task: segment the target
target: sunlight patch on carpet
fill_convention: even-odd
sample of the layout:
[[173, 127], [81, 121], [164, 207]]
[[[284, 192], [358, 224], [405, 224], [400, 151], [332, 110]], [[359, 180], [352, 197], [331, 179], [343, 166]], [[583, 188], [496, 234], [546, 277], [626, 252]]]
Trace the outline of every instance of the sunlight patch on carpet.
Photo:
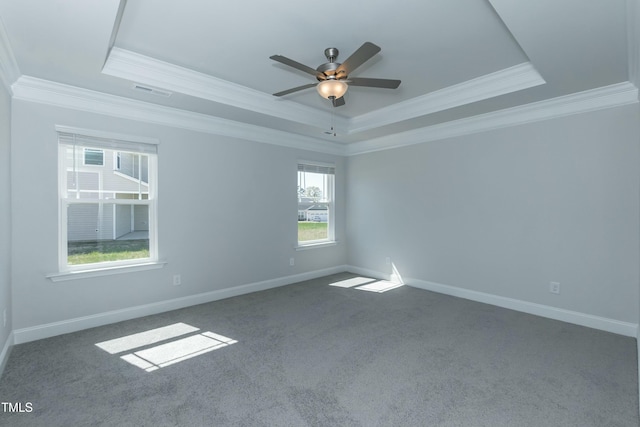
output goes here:
[[[239, 341], [209, 331], [193, 334], [201, 329], [183, 323], [178, 323], [171, 325], [99, 343], [95, 345], [110, 354], [129, 353], [120, 356], [121, 359], [148, 372], [154, 371], [197, 356], [237, 343]], [[139, 350], [128, 353], [128, 352], [135, 349]]]
[[364, 284], [369, 283], [376, 281], [376, 279], [369, 278], [365, 277], [355, 277], [343, 280], [331, 283], [328, 285], [338, 287], [349, 288]]
[[238, 341], [209, 332], [204, 333], [184, 338], [147, 349], [122, 356], [122, 359], [149, 372], [198, 356], [235, 343]]
[[330, 283], [329, 286], [332, 286], [346, 288], [354, 288], [360, 290], [381, 293], [397, 288], [404, 285], [394, 265], [394, 274], [392, 274], [392, 281], [380, 280], [368, 277], [354, 277]]
[[198, 328], [182, 323], [177, 323], [167, 326], [154, 329], [139, 333], [133, 334], [95, 344], [100, 348], [112, 354], [114, 354], [149, 345], [162, 341], [191, 333], [199, 330]]
[[381, 293], [403, 286], [403, 283], [396, 283], [388, 281], [384, 281], [380, 280], [382, 281], [377, 281], [372, 283], [357, 287], [356, 289], [366, 291]]

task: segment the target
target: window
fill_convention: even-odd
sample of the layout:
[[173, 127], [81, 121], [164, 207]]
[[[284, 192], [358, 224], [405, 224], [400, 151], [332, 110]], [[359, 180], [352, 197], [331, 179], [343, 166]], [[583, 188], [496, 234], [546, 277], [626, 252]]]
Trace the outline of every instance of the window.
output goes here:
[[83, 152], [84, 152], [84, 165], [89, 165], [104, 166], [104, 151], [100, 149], [84, 148]]
[[157, 223], [156, 219], [157, 193], [157, 141], [152, 143], [110, 138], [101, 133], [97, 135], [69, 132], [69, 128], [58, 127], [59, 152], [60, 236], [60, 271], [90, 270], [99, 268], [137, 264], [144, 262], [157, 261]]
[[335, 241], [334, 230], [334, 186], [335, 166], [307, 162], [298, 164], [298, 185], [297, 189], [298, 203], [298, 246], [302, 246]]

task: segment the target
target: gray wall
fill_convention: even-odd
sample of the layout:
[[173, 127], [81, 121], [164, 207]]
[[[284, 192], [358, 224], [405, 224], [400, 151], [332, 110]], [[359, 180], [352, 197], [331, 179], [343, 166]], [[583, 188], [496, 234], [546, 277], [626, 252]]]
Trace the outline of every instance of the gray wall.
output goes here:
[[[638, 323], [639, 279], [639, 134], [639, 113], [637, 104], [546, 121], [353, 157], [348, 160], [347, 218], [348, 260], [350, 265], [388, 273], [384, 257], [390, 257], [402, 276], [633, 323]], [[561, 282], [561, 295], [549, 293], [549, 281]]]
[[[0, 84], [0, 353], [4, 347], [12, 329], [11, 314], [12, 297], [11, 292], [11, 187], [10, 173], [11, 167], [11, 152], [10, 148], [11, 128], [11, 101], [9, 93], [5, 90], [4, 85]], [[7, 314], [7, 325], [3, 327], [3, 313], [5, 309]]]
[[[13, 136], [12, 141], [12, 187], [15, 197], [12, 205], [14, 238], [13, 243], [13, 280], [14, 330], [136, 306], [344, 265], [346, 260], [344, 240], [344, 159], [305, 151], [205, 134], [14, 100], [12, 115]], [[58, 255], [57, 144], [55, 124], [155, 138], [159, 139], [159, 256], [169, 263], [163, 269], [54, 283], [44, 276], [56, 272]], [[333, 247], [296, 252], [294, 248], [297, 242], [297, 159], [337, 162], [337, 239], [344, 242]], [[173, 274], [182, 275], [182, 286], [172, 286]], [[256, 210], [262, 211], [261, 219], [255, 220]], [[295, 266], [289, 266], [290, 257], [295, 257]]]
[[[14, 196], [10, 214], [0, 209], [0, 230], [8, 230], [13, 216], [12, 269], [14, 330], [91, 315], [348, 264], [386, 273], [385, 257], [390, 257], [403, 276], [634, 323], [638, 323], [640, 237], [639, 168], [639, 113], [637, 105], [611, 109], [343, 159], [331, 156], [24, 102], [14, 100], [12, 113], [11, 186]], [[159, 253], [169, 263], [164, 269], [55, 283], [44, 276], [57, 271], [57, 155], [56, 124], [158, 138], [161, 142], [159, 150]], [[296, 253], [296, 160], [336, 161], [337, 165], [338, 246]], [[549, 281], [560, 281], [563, 293], [554, 296], [548, 292]], [[0, 168], [0, 185], [9, 192], [7, 168]], [[182, 274], [181, 287], [172, 286], [172, 275]], [[9, 295], [9, 280], [1, 278], [4, 292]], [[0, 150], [8, 153], [6, 132]], [[260, 221], [255, 221], [255, 211], [264, 212]], [[296, 266], [289, 267], [290, 257], [295, 257]], [[4, 239], [0, 250], [9, 251]]]

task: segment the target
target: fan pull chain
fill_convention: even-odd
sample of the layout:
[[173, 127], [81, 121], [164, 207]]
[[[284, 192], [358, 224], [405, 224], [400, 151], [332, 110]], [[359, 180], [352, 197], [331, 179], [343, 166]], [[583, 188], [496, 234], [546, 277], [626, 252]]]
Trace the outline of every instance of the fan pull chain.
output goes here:
[[327, 135], [331, 135], [334, 137], [338, 136], [337, 135], [334, 129], [334, 114], [335, 114], [333, 109], [331, 109], [330, 129], [330, 131], [326, 131], [323, 133]]
[[335, 114], [333, 109], [332, 107], [331, 114], [331, 132], [334, 138], [335, 136], [336, 138], [336, 133], [334, 129], [334, 116]]

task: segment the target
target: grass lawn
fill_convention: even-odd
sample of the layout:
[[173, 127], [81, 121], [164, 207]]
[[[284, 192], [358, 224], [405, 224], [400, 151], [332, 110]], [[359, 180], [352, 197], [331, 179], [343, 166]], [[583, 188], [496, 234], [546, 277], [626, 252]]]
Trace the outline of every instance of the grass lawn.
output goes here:
[[149, 257], [149, 241], [145, 239], [143, 240], [101, 241], [85, 242], [69, 242], [68, 247], [68, 264], [73, 265], [111, 261], [134, 259], [145, 258]]
[[327, 223], [315, 222], [309, 222], [299, 221], [298, 224], [298, 241], [304, 241], [324, 239], [328, 238], [327, 231]]
[[[68, 264], [74, 265], [112, 261], [145, 258], [149, 257], [149, 241], [145, 239], [143, 240], [129, 240], [78, 242], [69, 242], [68, 247]], [[327, 238], [327, 223], [315, 222], [298, 222], [298, 241], [305, 241], [318, 240]]]

